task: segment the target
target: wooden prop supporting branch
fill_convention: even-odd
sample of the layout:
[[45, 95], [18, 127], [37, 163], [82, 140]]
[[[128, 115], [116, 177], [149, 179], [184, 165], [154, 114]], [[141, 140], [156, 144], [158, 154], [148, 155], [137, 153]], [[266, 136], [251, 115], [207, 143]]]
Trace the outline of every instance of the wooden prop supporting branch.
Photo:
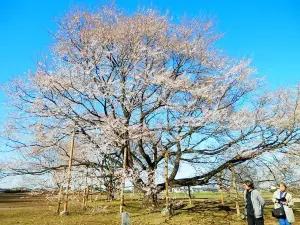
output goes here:
[[73, 158], [74, 145], [75, 135], [75, 125], [74, 128], [72, 136], [70, 149], [69, 158], [68, 175], [67, 179], [66, 194], [64, 208], [64, 212], [67, 212], [68, 210], [68, 198], [70, 185], [71, 177], [72, 162]]
[[[59, 187], [59, 194], [58, 199], [57, 214], [61, 213], [60, 212], [60, 209], [62, 201], [62, 196], [63, 182], [62, 182]], [[65, 177], [66, 167], [64, 167], [63, 174], [63, 178]]]
[[172, 204], [170, 204], [169, 199], [169, 180], [168, 169], [168, 165], [169, 155], [167, 151], [165, 154], [165, 181], [166, 201], [166, 206], [161, 212], [161, 213], [163, 216], [167, 216], [169, 217], [174, 215]]
[[223, 186], [222, 175], [222, 171], [218, 173], [218, 180], [220, 195], [221, 195], [220, 197], [221, 203], [224, 207], [224, 197]]
[[92, 202], [93, 200], [93, 181], [91, 177], [90, 181], [91, 185], [90, 186], [90, 190], [89, 192], [90, 200], [88, 201]]
[[236, 205], [237, 215], [241, 215], [240, 214], [239, 199], [237, 185], [236, 186], [236, 181], [235, 172], [234, 165], [231, 164], [230, 168], [231, 166], [232, 178], [232, 184], [235, 194], [235, 199]]
[[189, 203], [191, 206], [192, 202], [191, 189], [189, 185], [188, 187], [188, 191]]
[[124, 204], [125, 206], [124, 201], [125, 203], [124, 198], [124, 194], [126, 175], [125, 177], [126, 173], [127, 165], [127, 147], [125, 147], [124, 150], [123, 167], [123, 175], [121, 188], [120, 193], [120, 201], [121, 199], [120, 206], [120, 212], [121, 216], [124, 210]]
[[166, 206], [168, 209], [169, 205], [169, 185], [168, 170], [168, 163], [169, 155], [167, 151], [165, 154], [165, 185], [166, 197], [165, 195], [166, 199]]
[[89, 184], [86, 188], [87, 192], [86, 190], [86, 205], [87, 207], [87, 203], [89, 199], [90, 193], [90, 188]]
[[88, 195], [88, 179], [87, 181], [88, 177], [88, 167], [86, 168], [85, 183], [84, 192], [83, 199], [83, 203], [82, 208], [85, 209], [86, 209], [87, 205]]

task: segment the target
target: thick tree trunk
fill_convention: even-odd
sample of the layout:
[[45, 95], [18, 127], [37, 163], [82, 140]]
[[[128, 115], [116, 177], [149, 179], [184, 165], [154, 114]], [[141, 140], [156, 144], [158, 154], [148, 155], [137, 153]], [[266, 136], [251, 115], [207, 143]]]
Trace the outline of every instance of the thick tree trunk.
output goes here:
[[110, 179], [109, 183], [106, 188], [107, 194], [107, 201], [111, 201], [110, 202], [114, 200], [115, 200], [114, 186], [113, 185], [111, 180]]
[[60, 185], [59, 190], [58, 203], [57, 210], [57, 214], [61, 213], [60, 212], [60, 208], [62, 201], [61, 203], [62, 191], [62, 185]]
[[109, 174], [107, 180], [105, 177], [105, 186], [107, 194], [107, 201], [108, 201], [112, 202], [111, 201], [115, 200], [115, 189], [114, 178], [114, 174], [111, 168], [110, 166], [109, 170]]
[[156, 189], [155, 180], [155, 171], [152, 167], [151, 169], [148, 173], [148, 177], [147, 186], [149, 188], [153, 188], [153, 190], [148, 191], [148, 193], [144, 191], [144, 197], [143, 201], [145, 205], [150, 206], [148, 205], [154, 206], [154, 207], [158, 205], [158, 193]]
[[143, 204], [148, 207], [148, 206], [155, 207], [158, 205], [158, 193], [151, 193], [150, 195], [145, 193], [144, 192]]
[[[155, 185], [155, 171], [153, 168], [152, 171], [149, 172], [148, 177], [148, 183], [151, 188], [151, 186], [154, 187]], [[153, 206], [157, 206], [158, 202], [158, 195], [156, 190], [154, 190], [151, 192], [150, 199]]]

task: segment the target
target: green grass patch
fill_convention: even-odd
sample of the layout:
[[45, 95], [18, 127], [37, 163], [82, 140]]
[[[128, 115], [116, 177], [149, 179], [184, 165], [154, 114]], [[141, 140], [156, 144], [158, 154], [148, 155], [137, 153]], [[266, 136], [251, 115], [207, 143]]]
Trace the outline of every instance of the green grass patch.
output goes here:
[[[23, 225], [88, 225], [111, 225], [120, 224], [119, 201], [107, 202], [103, 200], [91, 202], [88, 203], [88, 209], [82, 210], [80, 202], [70, 202], [70, 216], [66, 216], [62, 217], [55, 214], [57, 203], [47, 201], [44, 196], [29, 196], [25, 193], [21, 194], [0, 194], [0, 225], [14, 225], [18, 224]], [[168, 218], [162, 216], [160, 212], [165, 205], [161, 199], [158, 208], [150, 209], [144, 205], [142, 201], [137, 200], [143, 196], [135, 196], [126, 193], [126, 210], [130, 213], [132, 225], [147, 225], [176, 224], [198, 225], [201, 224], [214, 224], [218, 225], [223, 224], [240, 225], [244, 225], [245, 221], [235, 214], [235, 204], [228, 198], [224, 207], [220, 205], [218, 193], [194, 193], [195, 198], [191, 205], [183, 194], [174, 195], [181, 199], [173, 201], [184, 201], [185, 207], [175, 211], [175, 216]], [[278, 225], [277, 221], [271, 217], [272, 202], [270, 198], [267, 199], [268, 205], [265, 213], [266, 221], [265, 225]], [[296, 212], [296, 217], [300, 222], [300, 215], [297, 207]], [[241, 198], [241, 209], [243, 203]]]

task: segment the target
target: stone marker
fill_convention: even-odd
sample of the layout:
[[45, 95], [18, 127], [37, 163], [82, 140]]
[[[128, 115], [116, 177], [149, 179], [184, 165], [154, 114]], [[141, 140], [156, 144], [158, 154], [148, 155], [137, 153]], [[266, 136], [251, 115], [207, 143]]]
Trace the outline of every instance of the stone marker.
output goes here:
[[129, 213], [125, 212], [123, 212], [122, 215], [122, 221], [121, 225], [130, 225], [130, 218]]
[[164, 208], [163, 209], [161, 212], [162, 215], [166, 217], [170, 217], [174, 215], [174, 212], [172, 208], [166, 207]]

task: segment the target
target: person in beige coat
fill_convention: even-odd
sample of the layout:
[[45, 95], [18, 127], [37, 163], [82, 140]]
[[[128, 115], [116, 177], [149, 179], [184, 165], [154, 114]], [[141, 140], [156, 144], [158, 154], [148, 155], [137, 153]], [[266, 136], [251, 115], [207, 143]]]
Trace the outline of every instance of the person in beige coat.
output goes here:
[[292, 208], [294, 203], [293, 198], [291, 194], [287, 192], [287, 187], [285, 183], [281, 183], [280, 185], [280, 189], [276, 191], [273, 195], [274, 208], [278, 208], [283, 207], [286, 215], [284, 218], [280, 218], [278, 219], [279, 223], [279, 225], [291, 225], [291, 223], [295, 222], [295, 219], [294, 214]]

